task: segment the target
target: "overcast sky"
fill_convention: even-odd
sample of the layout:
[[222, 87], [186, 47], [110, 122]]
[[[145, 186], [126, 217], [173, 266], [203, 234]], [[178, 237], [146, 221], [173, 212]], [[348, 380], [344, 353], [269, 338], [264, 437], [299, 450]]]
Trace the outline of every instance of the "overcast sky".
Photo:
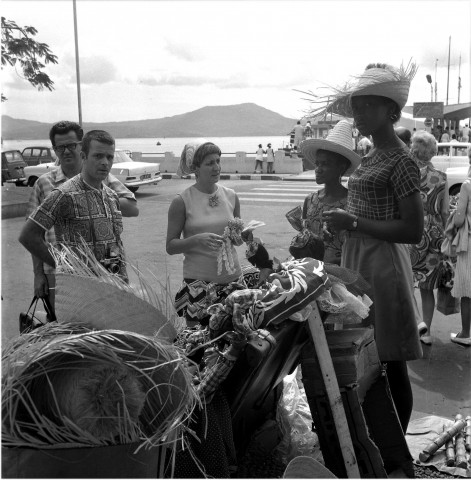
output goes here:
[[[318, 1], [186, 1], [77, 0], [77, 8], [83, 120], [97, 122], [161, 118], [191, 111], [207, 105], [227, 105], [252, 102], [291, 118], [301, 117], [308, 104], [295, 89], [314, 90], [323, 84], [342, 85], [352, 75], [361, 73], [369, 62], [406, 63], [412, 58], [420, 67], [413, 82], [408, 103], [430, 101], [430, 88], [425, 74], [431, 74], [435, 82], [435, 63], [437, 58], [438, 101], [446, 101], [448, 46], [451, 35], [451, 59], [448, 100], [450, 104], [457, 103], [459, 59], [461, 54], [461, 102], [470, 102], [470, 32], [471, 2], [467, 0], [364, 1], [340, 0]], [[39, 31], [35, 39], [48, 44], [59, 59], [59, 64], [46, 67], [55, 84], [55, 90], [38, 92], [11, 68], [2, 70], [2, 91], [9, 101], [2, 103], [2, 113], [17, 118], [51, 122], [61, 119], [78, 120], [72, 0], [2, 0], [2, 15], [22, 26], [32, 25]]]

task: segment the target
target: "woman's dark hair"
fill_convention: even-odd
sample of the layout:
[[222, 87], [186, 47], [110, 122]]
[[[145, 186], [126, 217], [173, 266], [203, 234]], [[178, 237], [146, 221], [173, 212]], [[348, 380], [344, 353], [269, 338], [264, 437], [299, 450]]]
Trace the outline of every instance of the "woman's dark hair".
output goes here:
[[82, 151], [87, 157], [89, 152], [91, 141], [94, 140], [109, 145], [115, 145], [115, 141], [113, 137], [107, 132], [102, 130], [93, 130], [88, 132], [87, 132], [83, 138], [82, 143]]
[[211, 142], [206, 142], [199, 146], [195, 152], [193, 157], [192, 164], [193, 167], [200, 167], [202, 163], [207, 156], [212, 154], [216, 154], [221, 155], [221, 151], [218, 146]]
[[50, 140], [52, 145], [55, 146], [55, 142], [54, 139], [56, 134], [66, 134], [71, 131], [75, 131], [78, 141], [81, 141], [83, 137], [83, 130], [81, 126], [77, 123], [68, 121], [60, 121], [55, 123], [50, 130], [49, 135]]
[[321, 152], [326, 154], [330, 157], [334, 159], [338, 165], [342, 167], [342, 176], [348, 168], [350, 168], [351, 164], [350, 160], [349, 160], [345, 157], [339, 153], [328, 150], [322, 149], [318, 149], [317, 153]]

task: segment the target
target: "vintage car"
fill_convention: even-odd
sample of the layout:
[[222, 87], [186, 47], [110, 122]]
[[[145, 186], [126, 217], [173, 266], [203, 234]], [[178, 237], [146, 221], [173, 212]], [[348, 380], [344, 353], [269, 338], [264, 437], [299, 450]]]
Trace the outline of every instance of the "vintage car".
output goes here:
[[23, 157], [28, 166], [31, 166], [46, 163], [54, 163], [57, 159], [57, 155], [51, 147], [39, 146], [25, 147], [22, 152]]
[[438, 152], [436, 156], [432, 157], [431, 161], [435, 168], [444, 172], [449, 168], [468, 166], [467, 148], [471, 147], [471, 143], [458, 143], [448, 142], [446, 143], [438, 143]]
[[139, 187], [150, 185], [155, 185], [162, 180], [159, 163], [139, 162], [132, 160], [126, 152], [122, 150], [116, 150], [115, 153], [114, 163], [111, 172], [117, 178], [128, 188], [133, 192], [137, 191]]
[[25, 179], [24, 167], [26, 167], [26, 163], [25, 163], [21, 153], [19, 150], [9, 150], [7, 151], [2, 151], [2, 171], [1, 184], [2, 186], [5, 182], [10, 183], [14, 183], [18, 185], [22, 185]]
[[[162, 180], [159, 163], [138, 162], [134, 161], [122, 150], [115, 150], [114, 163], [111, 172], [117, 178], [128, 188], [133, 192], [137, 191], [139, 187], [156, 184]], [[58, 165], [58, 162], [54, 163], [44, 163], [32, 166], [25, 167], [25, 178], [24, 185], [33, 186], [39, 176], [47, 172], [51, 169]]]
[[451, 196], [455, 196], [459, 194], [461, 187], [463, 183], [468, 177], [468, 171], [470, 167], [468, 164], [467, 166], [459, 167], [448, 168], [446, 171], [450, 197]]

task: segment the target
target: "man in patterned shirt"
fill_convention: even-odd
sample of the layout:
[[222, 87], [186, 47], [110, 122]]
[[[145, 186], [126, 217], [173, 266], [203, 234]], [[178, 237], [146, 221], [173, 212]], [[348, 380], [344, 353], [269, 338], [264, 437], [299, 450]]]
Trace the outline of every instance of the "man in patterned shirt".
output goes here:
[[[60, 181], [59, 187], [53, 189], [41, 205], [34, 210], [27, 221], [20, 235], [19, 241], [32, 253], [35, 270], [35, 294], [37, 287], [36, 276], [40, 277], [40, 268], [44, 262], [47, 268], [46, 284], [38, 294], [45, 295], [45, 290], [54, 280], [54, 261], [48, 250], [44, 234], [54, 226], [57, 241], [72, 246], [80, 246], [83, 240], [90, 246], [99, 261], [112, 257], [125, 259], [120, 236], [122, 229], [122, 220], [120, 208], [126, 211], [128, 215], [138, 215], [137, 206], [132, 204], [134, 196], [125, 197], [126, 191], [121, 192], [122, 200], [118, 199], [118, 194], [105, 184], [113, 163], [115, 145], [114, 140], [107, 132], [99, 131], [89, 132], [82, 141], [81, 160], [78, 164], [83, 171], [69, 179], [65, 178], [73, 169], [68, 167], [77, 165], [77, 155], [66, 155], [65, 150], [71, 153], [77, 152], [79, 141], [71, 142], [73, 136], [80, 138], [80, 132], [73, 130], [65, 134], [53, 134], [56, 152], [64, 154], [61, 160], [61, 169], [50, 172], [51, 181]], [[111, 185], [119, 181], [112, 176]], [[47, 179], [41, 182], [38, 187], [48, 183]], [[122, 273], [125, 277], [124, 264]], [[122, 189], [127, 189], [121, 184]]]
[[[83, 133], [82, 127], [78, 123], [67, 121], [61, 121], [53, 125], [49, 133], [50, 140], [59, 160], [59, 166], [40, 176], [34, 186], [29, 199], [29, 204], [26, 216], [26, 220], [52, 191], [80, 172], [82, 167], [82, 161], [80, 156]], [[55, 269], [32, 255], [34, 279], [34, 295], [41, 297], [49, 296], [50, 303], [54, 307], [55, 291]], [[114, 176], [110, 174], [104, 183], [117, 193], [120, 203], [120, 209], [123, 216], [128, 217], [137, 216], [139, 212], [134, 194], [129, 190]], [[50, 244], [55, 244], [55, 233], [53, 228], [45, 233], [46, 242]]]

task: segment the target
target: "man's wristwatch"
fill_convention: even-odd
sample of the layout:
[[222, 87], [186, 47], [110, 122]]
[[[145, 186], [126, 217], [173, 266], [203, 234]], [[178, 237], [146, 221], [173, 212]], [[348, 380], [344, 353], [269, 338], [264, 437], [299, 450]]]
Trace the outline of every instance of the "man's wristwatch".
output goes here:
[[358, 226], [358, 216], [355, 216], [355, 217], [352, 223], [352, 228], [349, 230], [356, 230]]

